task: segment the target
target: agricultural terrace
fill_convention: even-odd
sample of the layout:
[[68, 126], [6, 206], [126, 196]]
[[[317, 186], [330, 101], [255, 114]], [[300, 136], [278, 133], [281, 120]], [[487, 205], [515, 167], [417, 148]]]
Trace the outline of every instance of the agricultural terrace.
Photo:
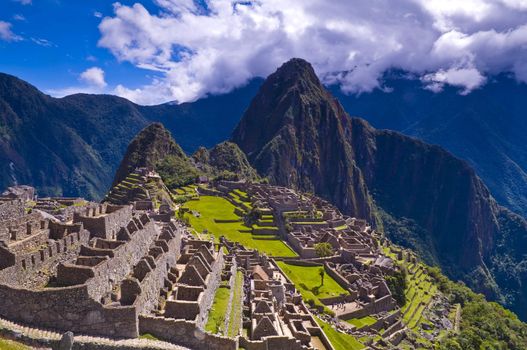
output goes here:
[[316, 305], [326, 307], [319, 301], [321, 299], [338, 296], [349, 293], [330, 276], [326, 273], [324, 277], [324, 283], [321, 285], [321, 277], [319, 272], [322, 266], [301, 266], [295, 265], [282, 261], [277, 261], [278, 265], [282, 270], [295, 285], [295, 286], [300, 292], [304, 300], [309, 303], [311, 299]]
[[279, 257], [295, 257], [296, 253], [290, 248], [276, 235], [261, 235], [253, 233], [253, 228], [245, 225], [241, 216], [235, 213], [236, 206], [224, 198], [213, 196], [199, 196], [199, 198], [186, 202], [182, 208], [188, 208], [189, 212], [184, 214], [189, 220], [191, 227], [199, 234], [205, 233], [214, 235], [216, 241], [219, 241], [219, 237], [222, 235], [231, 241], [239, 242], [247, 248], [255, 249], [270, 256]]
[[[409, 329], [417, 332], [422, 324], [426, 323], [430, 323], [423, 315], [424, 311], [426, 310], [432, 299], [438, 290], [436, 285], [432, 282], [432, 278], [427, 273], [426, 266], [421, 263], [413, 263], [397, 259], [397, 255], [392, 252], [388, 246], [383, 249], [385, 254], [393, 259], [406, 268], [407, 272], [407, 286], [405, 291], [406, 301], [405, 305], [400, 309], [403, 314], [403, 321]], [[426, 342], [428, 341], [420, 336], [420, 341]]]
[[356, 338], [351, 335], [344, 333], [339, 332], [333, 328], [333, 326], [323, 321], [317, 317], [314, 317], [317, 322], [324, 332], [330, 341], [333, 346], [335, 350], [356, 350], [365, 349], [365, 346], [359, 342]]

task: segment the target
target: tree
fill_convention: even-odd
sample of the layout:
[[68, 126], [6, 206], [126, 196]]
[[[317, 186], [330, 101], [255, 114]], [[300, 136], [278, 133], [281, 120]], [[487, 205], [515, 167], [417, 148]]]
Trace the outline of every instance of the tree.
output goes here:
[[325, 270], [322, 266], [319, 270], [319, 275], [321, 278], [321, 285], [324, 285]]
[[319, 243], [315, 244], [315, 249], [317, 256], [321, 257], [325, 257], [332, 256], [333, 254], [333, 249], [330, 243], [324, 242], [323, 243]]
[[401, 308], [406, 302], [406, 296], [405, 292], [407, 285], [406, 277], [407, 273], [405, 267], [396, 265], [398, 268], [395, 273], [391, 276], [386, 276], [385, 278], [387, 285], [391, 292], [393, 297]]

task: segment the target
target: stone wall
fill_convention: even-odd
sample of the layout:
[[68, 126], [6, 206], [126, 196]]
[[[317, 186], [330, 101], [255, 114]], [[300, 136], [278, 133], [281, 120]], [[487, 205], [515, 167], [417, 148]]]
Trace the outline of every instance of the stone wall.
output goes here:
[[132, 205], [118, 206], [103, 204], [96, 208], [89, 208], [83, 213], [74, 213], [74, 223], [82, 222], [87, 230], [89, 230], [93, 237], [98, 237], [108, 239], [113, 239], [122, 226], [126, 226], [132, 215]]
[[194, 350], [234, 350], [238, 349], [238, 343], [237, 339], [228, 338], [208, 333], [197, 327], [195, 322], [153, 316], [139, 315], [139, 330], [141, 334], [149, 333], [158, 339], [170, 342], [179, 345], [187, 347]]
[[0, 271], [0, 283], [7, 284], [14, 286], [20, 286], [33, 279], [33, 276], [41, 271], [47, 271], [48, 273], [53, 270], [58, 262], [79, 252], [81, 244], [87, 244], [90, 235], [88, 231], [84, 230], [79, 231], [71, 233], [61, 239], [53, 240], [49, 240], [46, 245], [42, 246], [40, 249], [31, 251], [26, 253], [23, 252], [14, 254], [0, 247], [0, 257], [6, 261], [12, 263], [12, 266], [5, 268]]
[[207, 323], [209, 311], [213, 303], [216, 291], [221, 282], [221, 275], [224, 265], [224, 257], [223, 250], [219, 249], [217, 257], [212, 266], [211, 265], [212, 270], [210, 274], [209, 282], [203, 294], [200, 305], [200, 313], [198, 316], [196, 321], [199, 328], [203, 329]]
[[246, 350], [272, 350], [276, 349], [285, 350], [302, 350], [302, 345], [297, 339], [284, 336], [271, 336], [258, 341], [250, 340], [244, 337], [239, 337], [239, 343], [240, 347]]
[[3, 221], [23, 216], [25, 213], [25, 206], [23, 201], [19, 199], [14, 199], [16, 200], [12, 200], [4, 202], [0, 202], [0, 221]]
[[359, 309], [349, 313], [341, 315], [340, 318], [344, 320], [355, 318], [359, 318], [385, 311], [389, 311], [395, 308], [396, 306], [395, 302], [391, 295], [386, 296], [381, 298], [370, 303], [365, 305], [362, 309]]
[[30, 325], [65, 331], [70, 330], [77, 333], [117, 337], [138, 337], [137, 313], [135, 307], [106, 307], [90, 298], [86, 285], [60, 288], [51, 288], [35, 291], [0, 285], [0, 316], [18, 322]]
[[159, 302], [160, 290], [163, 286], [168, 274], [169, 268], [176, 265], [177, 258], [179, 258], [181, 239], [180, 231], [176, 231], [176, 237], [175, 237], [167, 243], [168, 251], [161, 255], [159, 255], [155, 261], [155, 268], [146, 275], [140, 283], [141, 292], [133, 304], [137, 307], [139, 313], [147, 313], [155, 309]]
[[[86, 280], [89, 294], [94, 300], [99, 300], [113, 289], [115, 283], [119, 282], [125, 278], [130, 272], [132, 268], [147, 252], [157, 235], [157, 229], [154, 221], [150, 221], [131, 235], [131, 240], [113, 250], [113, 257], [104, 261], [97, 265], [89, 268], [94, 272], [87, 276], [92, 278]], [[80, 282], [73, 277], [87, 267], [75, 265], [62, 265], [58, 272], [57, 279], [60, 284], [65, 285], [71, 285]]]

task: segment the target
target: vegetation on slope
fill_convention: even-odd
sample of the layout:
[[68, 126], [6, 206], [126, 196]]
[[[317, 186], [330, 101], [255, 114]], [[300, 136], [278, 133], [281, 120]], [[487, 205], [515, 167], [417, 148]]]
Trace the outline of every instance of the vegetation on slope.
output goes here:
[[473, 292], [463, 284], [454, 282], [445, 277], [436, 266], [427, 269], [441, 291], [448, 296], [452, 303], [458, 303], [462, 305], [460, 333], [451, 332], [441, 343], [439, 349], [450, 350], [462, 350], [499, 349], [519, 350], [527, 348], [527, 324], [521, 322], [515, 314], [496, 303], [486, 301], [484, 296]]

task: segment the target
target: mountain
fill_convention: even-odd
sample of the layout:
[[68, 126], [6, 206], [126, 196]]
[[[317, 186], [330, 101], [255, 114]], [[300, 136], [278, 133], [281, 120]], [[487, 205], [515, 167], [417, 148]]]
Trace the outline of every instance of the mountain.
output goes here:
[[259, 180], [256, 170], [251, 166], [244, 152], [234, 143], [225, 141], [220, 143], [209, 150], [204, 147], [200, 147], [193, 156], [196, 166], [204, 172], [212, 176], [226, 178], [239, 179], [241, 178], [254, 181]]
[[201, 145], [210, 147], [224, 140], [238, 121], [250, 98], [259, 86], [259, 82], [251, 82], [246, 87], [223, 96], [212, 96], [195, 102], [178, 105], [170, 104], [155, 106], [139, 106], [125, 99], [114, 96], [78, 94], [59, 99], [47, 96], [29, 84], [15, 77], [0, 72], [0, 188], [5, 188], [16, 183], [30, 183], [36, 187], [40, 196], [54, 195], [81, 196], [91, 199], [101, 199], [111, 185], [113, 176], [126, 150], [127, 145], [138, 132], [153, 121], [161, 121], [178, 140], [186, 152], [192, 153]]
[[499, 203], [527, 218], [527, 149], [525, 141], [527, 122], [525, 115], [527, 108], [527, 84], [520, 84], [512, 77], [502, 75], [492, 78], [483, 86], [466, 95], [460, 94], [459, 89], [447, 86], [440, 92], [435, 92], [425, 89], [421, 80], [401, 72], [389, 72], [383, 79], [384, 89], [377, 89], [372, 92], [354, 95], [344, 95], [335, 85], [330, 89], [339, 99], [348, 113], [367, 119], [374, 127], [399, 131], [407, 135], [414, 136], [427, 142], [440, 145], [462, 159], [467, 160], [483, 180]]
[[375, 215], [380, 229], [396, 242], [414, 248], [431, 263], [439, 264], [451, 277], [462, 279], [473, 288], [509, 305], [523, 317], [527, 318], [526, 289], [522, 282], [527, 278], [524, 266], [527, 262], [524, 256], [527, 245], [527, 224], [524, 219], [499, 206], [469, 164], [437, 146], [430, 145], [397, 132], [375, 129], [362, 119], [350, 117], [335, 98], [324, 89], [308, 62], [294, 58], [282, 66], [266, 80], [233, 133], [232, 141], [237, 143], [260, 174], [274, 183], [313, 192], [331, 201], [348, 214], [367, 218]]
[[350, 145], [346, 140], [346, 127], [351, 122], [338, 102], [334, 100], [322, 86], [310, 65], [299, 59], [293, 59], [266, 80], [233, 133], [232, 139], [247, 155], [250, 162], [262, 176], [267, 177], [274, 183], [316, 193], [334, 202], [343, 210], [364, 218], [371, 219], [373, 213], [366, 186], [354, 161]]
[[112, 186], [114, 186], [120, 182], [138, 167], [145, 167], [154, 168], [167, 157], [175, 157], [182, 161], [188, 161], [187, 157], [179, 145], [175, 141], [169, 131], [160, 123], [152, 123], [137, 134], [128, 146], [125, 154], [115, 175]]
[[99, 96], [95, 98], [89, 96], [75, 95], [60, 99], [55, 99], [43, 94], [32, 86], [14, 77], [2, 74], [0, 80], [0, 161], [1, 175], [0, 186], [5, 187], [16, 182], [33, 184], [38, 189], [41, 196], [57, 194], [70, 195], [85, 195], [90, 198], [95, 198], [106, 190], [110, 184], [115, 168], [123, 154], [129, 139], [147, 123], [130, 101], [112, 96]]

